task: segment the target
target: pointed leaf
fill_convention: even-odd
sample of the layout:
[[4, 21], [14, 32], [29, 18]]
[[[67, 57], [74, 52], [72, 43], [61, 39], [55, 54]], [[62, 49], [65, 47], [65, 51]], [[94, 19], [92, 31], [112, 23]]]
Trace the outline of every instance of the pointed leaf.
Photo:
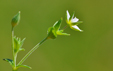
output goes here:
[[71, 34], [63, 33], [62, 34], [63, 30], [60, 30], [56, 32], [58, 33], [56, 34], [61, 35], [65, 35], [69, 36]]
[[58, 32], [62, 33], [64, 30], [59, 30]]
[[32, 69], [30, 66], [24, 65], [18, 65], [17, 68], [23, 67], [27, 68]]
[[24, 48], [20, 48], [19, 51], [25, 51], [25, 49]]
[[74, 15], [75, 12], [74, 11], [72, 15], [71, 15], [69, 20], [73, 19]]
[[3, 59], [3, 60], [8, 62], [12, 67], [13, 65], [13, 60], [9, 59], [5, 58], [7, 59]]
[[24, 42], [26, 38], [25, 38], [21, 41], [20, 42], [20, 49], [18, 50], [23, 51], [26, 49], [22, 48]]
[[60, 20], [56, 22], [53, 26], [55, 29], [55, 31], [59, 30], [60, 26], [61, 26], [62, 18]]

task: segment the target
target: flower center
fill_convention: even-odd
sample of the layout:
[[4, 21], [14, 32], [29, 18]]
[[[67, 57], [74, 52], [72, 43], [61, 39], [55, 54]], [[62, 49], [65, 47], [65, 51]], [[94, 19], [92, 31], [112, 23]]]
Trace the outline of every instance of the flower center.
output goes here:
[[71, 23], [71, 20], [67, 21], [66, 21], [68, 25], [71, 25], [72, 21]]

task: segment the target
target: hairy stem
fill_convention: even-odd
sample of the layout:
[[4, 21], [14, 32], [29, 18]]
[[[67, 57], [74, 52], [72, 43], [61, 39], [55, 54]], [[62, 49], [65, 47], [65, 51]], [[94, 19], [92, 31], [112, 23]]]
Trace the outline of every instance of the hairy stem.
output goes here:
[[42, 43], [48, 39], [47, 37], [45, 38], [34, 47], [28, 52], [18, 64], [19, 65], [20, 65], [32, 54]]

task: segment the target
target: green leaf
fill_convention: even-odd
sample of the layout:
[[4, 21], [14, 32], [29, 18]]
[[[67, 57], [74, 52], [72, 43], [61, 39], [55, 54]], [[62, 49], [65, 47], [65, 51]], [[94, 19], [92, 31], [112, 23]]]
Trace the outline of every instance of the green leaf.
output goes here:
[[24, 48], [20, 48], [19, 51], [25, 51], [25, 49]]
[[62, 18], [60, 20], [56, 22], [53, 26], [55, 29], [55, 31], [59, 30], [60, 26], [61, 26]]
[[69, 20], [70, 20], [74, 17], [74, 13], [75, 13], [74, 11], [72, 15], [71, 15]]
[[3, 60], [8, 62], [12, 67], [13, 65], [13, 60], [9, 59], [5, 58], [7, 59], [3, 59]]
[[25, 65], [18, 65], [17, 68], [23, 67], [26, 68], [33, 69], [29, 66]]
[[25, 38], [21, 41], [20, 42], [20, 47], [19, 51], [24, 51], [26, 49], [22, 48], [22, 47], [26, 38]]

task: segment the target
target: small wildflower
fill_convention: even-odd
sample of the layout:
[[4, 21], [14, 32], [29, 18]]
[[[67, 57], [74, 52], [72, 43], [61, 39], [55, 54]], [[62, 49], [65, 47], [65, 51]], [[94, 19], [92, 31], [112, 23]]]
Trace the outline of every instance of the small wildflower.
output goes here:
[[83, 30], [80, 29], [77, 25], [81, 23], [83, 22], [79, 21], [79, 19], [75, 17], [74, 19], [74, 12], [71, 17], [69, 13], [67, 9], [66, 14], [66, 18], [67, 16], [66, 21], [68, 25], [69, 25], [71, 29], [82, 32]]

